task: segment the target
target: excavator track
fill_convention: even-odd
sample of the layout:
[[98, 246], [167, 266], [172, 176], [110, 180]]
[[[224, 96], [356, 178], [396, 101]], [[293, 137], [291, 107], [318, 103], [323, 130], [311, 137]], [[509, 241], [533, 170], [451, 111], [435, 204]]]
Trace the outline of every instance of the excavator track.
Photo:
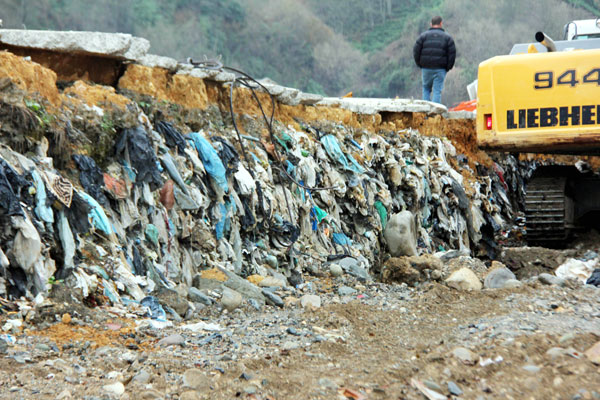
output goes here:
[[531, 180], [528, 184], [525, 201], [525, 212], [527, 239], [528, 243], [533, 244], [556, 243], [567, 239], [570, 232], [570, 227], [568, 221], [568, 216], [570, 204], [570, 200], [566, 195], [567, 177], [539, 177]]

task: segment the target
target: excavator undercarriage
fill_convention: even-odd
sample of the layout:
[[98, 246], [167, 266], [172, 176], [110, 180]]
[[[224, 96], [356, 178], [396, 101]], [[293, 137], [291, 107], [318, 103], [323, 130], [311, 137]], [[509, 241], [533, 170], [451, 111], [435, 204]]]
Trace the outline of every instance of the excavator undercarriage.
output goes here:
[[526, 230], [528, 243], [534, 245], [549, 245], [555, 247], [561, 247], [575, 233], [582, 228], [597, 228], [600, 220], [600, 176], [590, 173], [582, 173], [574, 166], [547, 166], [538, 168], [527, 185], [525, 203]]

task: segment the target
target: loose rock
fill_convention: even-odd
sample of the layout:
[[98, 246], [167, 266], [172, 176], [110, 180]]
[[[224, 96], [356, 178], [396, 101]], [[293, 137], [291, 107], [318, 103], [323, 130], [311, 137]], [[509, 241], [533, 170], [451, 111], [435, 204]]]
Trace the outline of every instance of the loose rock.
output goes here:
[[116, 383], [105, 385], [103, 386], [103, 390], [110, 395], [119, 396], [123, 395], [125, 393], [125, 389], [124, 385], [120, 382], [116, 382]]
[[461, 269], [451, 274], [449, 278], [445, 281], [448, 286], [459, 290], [463, 290], [468, 291], [472, 290], [474, 291], [478, 291], [482, 289], [482, 284], [474, 273], [470, 269], [466, 268], [461, 268]]
[[224, 287], [223, 292], [221, 299], [221, 303], [226, 310], [232, 311], [241, 305], [243, 298], [241, 294], [234, 290]]
[[316, 295], [312, 295], [308, 294], [301, 297], [300, 300], [301, 306], [304, 308], [320, 308], [321, 306], [321, 301], [320, 297]]

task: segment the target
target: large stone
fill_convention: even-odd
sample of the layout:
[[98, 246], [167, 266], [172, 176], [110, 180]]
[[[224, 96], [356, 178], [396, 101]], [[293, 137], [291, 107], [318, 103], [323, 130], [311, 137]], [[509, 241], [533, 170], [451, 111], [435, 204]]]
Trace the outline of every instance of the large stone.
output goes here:
[[356, 294], [357, 292], [357, 290], [353, 288], [346, 286], [342, 286], [338, 288], [338, 295], [343, 297], [344, 296], [352, 296]]
[[0, 42], [13, 46], [40, 49], [52, 51], [96, 55], [104, 55], [108, 57], [130, 60], [138, 60], [143, 58], [147, 53], [150, 47], [150, 42], [143, 38], [135, 37], [129, 34], [119, 33], [86, 32], [74, 31], [46, 31], [32, 30], [4, 29], [0, 32]]
[[335, 264], [339, 265], [346, 273], [357, 278], [359, 280], [363, 282], [371, 281], [371, 278], [366, 269], [361, 266], [361, 261], [357, 258], [348, 256], [340, 259], [335, 260]]
[[274, 293], [270, 292], [269, 290], [263, 289], [262, 292], [265, 297], [268, 304], [278, 307], [283, 308], [284, 306], [284, 301], [279, 296]]
[[203, 79], [210, 80], [223, 83], [224, 82], [233, 82], [236, 78], [235, 74], [228, 72], [223, 71], [219, 69], [199, 68], [194, 67], [189, 64], [178, 64], [178, 69], [176, 74], [181, 75], [188, 75], [197, 78]]
[[448, 286], [459, 290], [478, 291], [482, 289], [482, 285], [480, 281], [477, 277], [474, 272], [467, 268], [461, 268], [451, 274], [449, 278], [445, 281]]
[[516, 276], [507, 268], [501, 263], [497, 263], [496, 265], [493, 264], [491, 268], [486, 275], [484, 281], [484, 288], [493, 289], [505, 288], [507, 281], [516, 279]]
[[538, 281], [543, 284], [548, 285], [564, 286], [565, 284], [565, 280], [563, 279], [548, 273], [543, 273], [538, 276]]
[[180, 397], [179, 396], [179, 400], [201, 400], [205, 398], [198, 392], [193, 390], [189, 390], [187, 391], [182, 393]]
[[178, 334], [173, 334], [159, 340], [158, 345], [161, 346], [168, 347], [166, 346], [177, 345], [182, 345], [185, 343], [185, 339], [182, 335]]
[[463, 256], [470, 256], [470, 252], [467, 250], [449, 250], [447, 251], [441, 251], [433, 254], [434, 256], [438, 258], [443, 262], [447, 262], [455, 258], [457, 258]]
[[330, 274], [334, 277], [339, 277], [343, 275], [344, 273], [343, 269], [337, 264], [333, 263], [329, 265], [329, 270]]
[[600, 342], [598, 342], [595, 344], [590, 348], [585, 351], [585, 356], [593, 363], [597, 365], [600, 365]]
[[417, 256], [416, 231], [415, 221], [413, 214], [409, 211], [406, 210], [391, 216], [384, 232], [384, 237], [391, 255], [395, 257], [404, 256]]
[[265, 298], [260, 288], [230, 271], [220, 268], [213, 268], [215, 269], [205, 271], [193, 277], [193, 286], [201, 290], [212, 290], [219, 289], [223, 287], [227, 287], [236, 291], [243, 295], [246, 298], [252, 298], [258, 301], [261, 306], [265, 304]]
[[142, 369], [132, 378], [132, 382], [138, 383], [142, 385], [144, 385], [151, 381], [151, 376], [149, 372], [147, 370], [143, 369]]
[[116, 383], [104, 385], [103, 388], [104, 392], [108, 394], [113, 395], [117, 397], [119, 397], [125, 393], [125, 389], [124, 385], [120, 382], [116, 382]]
[[476, 363], [479, 357], [468, 349], [463, 347], [457, 347], [453, 349], [451, 353], [455, 357], [463, 363], [468, 365], [472, 365]]
[[503, 288], [506, 289], [512, 289], [517, 288], [522, 286], [522, 284], [519, 280], [515, 279], [509, 279], [505, 281]]
[[153, 389], [146, 389], [141, 392], [137, 393], [135, 397], [136, 398], [140, 400], [160, 400], [165, 398], [165, 397], [164, 393], [158, 391]]
[[471, 120], [476, 118], [476, 113], [472, 111], [466, 111], [463, 110], [459, 111], [447, 111], [449, 112], [443, 114], [444, 118], [451, 119], [471, 119]]
[[483, 280], [488, 272], [488, 268], [482, 260], [468, 256], [458, 256], [460, 257], [453, 258], [443, 264], [442, 271], [442, 279], [446, 280], [445, 279], [450, 276], [450, 274], [462, 268], [467, 268], [474, 272], [477, 277], [481, 280]]
[[307, 295], [302, 296], [300, 299], [301, 306], [304, 308], [320, 308], [321, 306], [321, 301], [320, 296], [307, 294]]
[[373, 115], [382, 112], [393, 112], [400, 113], [405, 112], [435, 114], [442, 114], [447, 112], [447, 108], [441, 104], [421, 100], [405, 99], [359, 98], [325, 98], [316, 104], [320, 105], [343, 108], [359, 114], [366, 114]]
[[227, 310], [231, 311], [235, 309], [240, 306], [243, 300], [242, 295], [238, 292], [229, 288], [225, 287], [222, 294], [221, 303]]
[[299, 104], [304, 105], [313, 105], [317, 103], [323, 99], [323, 96], [315, 94], [301, 92], [298, 96], [298, 100]]
[[284, 104], [294, 106], [299, 104], [299, 98], [298, 96], [300, 92], [298, 89], [285, 87], [282, 93], [278, 95], [277, 96], [277, 100]]
[[268, 93], [274, 96], [278, 96], [282, 94], [285, 90], [286, 88], [283, 86], [279, 85], [276, 83], [267, 78], [263, 78], [265, 79], [260, 80], [261, 85], [266, 89]]
[[258, 286], [261, 287], [283, 287], [285, 286], [285, 282], [280, 279], [271, 276], [267, 276], [259, 282]]
[[203, 304], [207, 306], [210, 306], [213, 302], [213, 301], [210, 297], [205, 294], [200, 290], [192, 286], [192, 287], [189, 288], [188, 293], [188, 297], [190, 301]]
[[187, 300], [174, 290], [172, 289], [161, 287], [154, 292], [154, 295], [158, 298], [160, 303], [171, 308], [181, 316], [185, 316], [186, 313], [189, 307]]

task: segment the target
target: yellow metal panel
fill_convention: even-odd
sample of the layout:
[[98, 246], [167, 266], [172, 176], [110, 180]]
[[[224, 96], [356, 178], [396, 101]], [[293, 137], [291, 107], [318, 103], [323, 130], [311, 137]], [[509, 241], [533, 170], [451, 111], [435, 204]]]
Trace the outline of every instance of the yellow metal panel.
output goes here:
[[[480, 64], [478, 80], [477, 128], [479, 145], [483, 147], [516, 151], [570, 152], [579, 153], [598, 151], [600, 146], [600, 49], [563, 52], [522, 54], [516, 55], [495, 57]], [[492, 130], [484, 130], [484, 118], [485, 114], [492, 114], [493, 122]]]

